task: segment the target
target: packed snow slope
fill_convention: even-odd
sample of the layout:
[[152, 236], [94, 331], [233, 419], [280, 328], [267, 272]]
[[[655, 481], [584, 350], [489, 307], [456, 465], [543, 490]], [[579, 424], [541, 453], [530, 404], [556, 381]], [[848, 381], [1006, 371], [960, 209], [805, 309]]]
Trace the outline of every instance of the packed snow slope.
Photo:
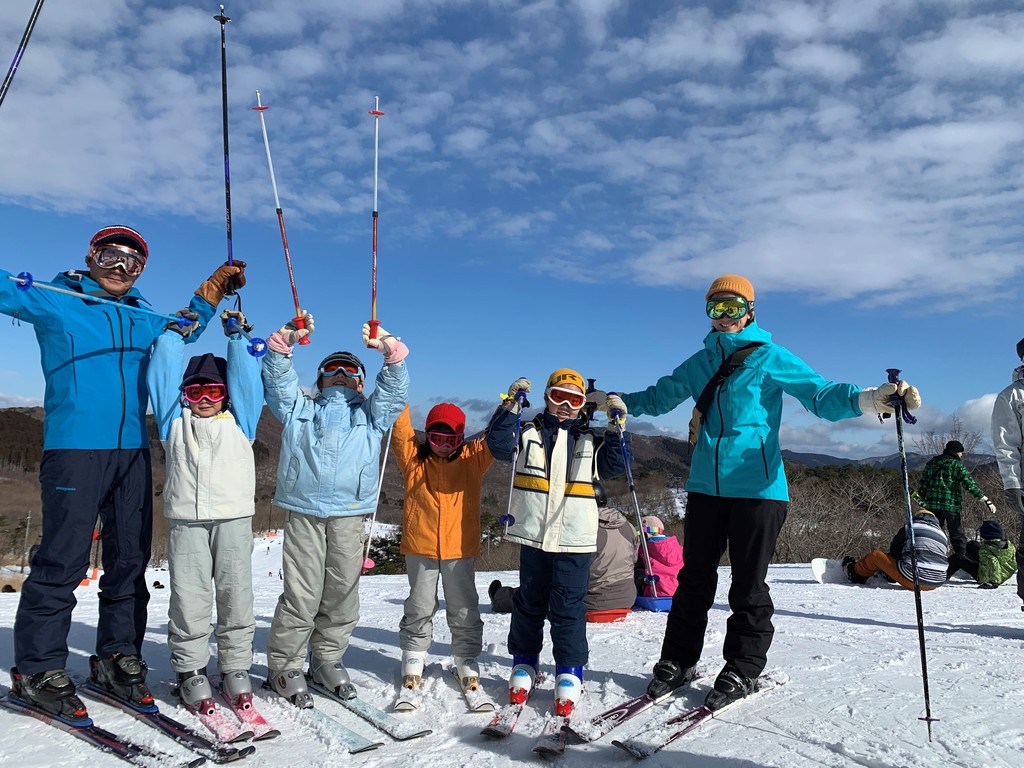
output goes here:
[[[646, 765], [697, 768], [738, 768], [750, 766], [908, 766], [1019, 767], [1024, 764], [1024, 613], [1010, 583], [997, 590], [977, 590], [972, 582], [959, 579], [923, 596], [932, 716], [937, 717], [930, 743], [922, 716], [925, 712], [913, 593], [891, 586], [818, 585], [806, 564], [772, 566], [769, 580], [776, 607], [776, 632], [768, 669], [789, 678], [783, 686], [746, 702], [647, 760]], [[554, 697], [550, 682], [537, 692], [513, 735], [501, 742], [478, 735], [489, 715], [467, 713], [463, 700], [443, 670], [451, 648], [442, 603], [435, 625], [423, 709], [409, 716], [435, 731], [425, 738], [397, 743], [333, 703], [319, 699], [322, 709], [358, 733], [387, 742], [380, 750], [349, 756], [336, 741], [304, 724], [298, 714], [266, 692], [259, 692], [259, 708], [285, 733], [276, 740], [263, 742], [243, 766], [470, 766], [484, 768], [537, 761], [530, 749]], [[620, 623], [587, 625], [592, 653], [579, 717], [587, 717], [644, 690], [653, 663], [658, 659], [666, 615], [636, 612]], [[386, 710], [395, 701], [399, 656], [397, 630], [408, 585], [404, 576], [366, 576], [361, 585], [362, 617], [345, 659], [362, 698]], [[0, 708], [0, 765], [39, 768], [55, 766], [117, 766], [125, 763], [27, 717]], [[257, 621], [255, 674], [265, 675], [264, 648], [278, 593], [281, 537], [256, 540], [253, 558]], [[477, 582], [485, 618], [485, 651], [481, 658], [485, 689], [496, 699], [503, 698], [510, 665], [505, 646], [509, 616], [490, 614], [486, 588], [494, 576], [515, 585], [515, 573], [480, 573]], [[165, 710], [187, 722], [191, 717], [174, 703], [165, 635], [168, 590], [153, 590], [146, 653], [153, 692]], [[97, 603], [95, 583], [80, 589], [70, 637], [70, 672], [83, 678], [94, 641]], [[98, 724], [184, 758], [186, 751], [123, 713], [90, 701], [90, 711]], [[565, 766], [626, 766], [633, 759], [610, 744], [610, 736], [587, 746], [570, 746], [560, 762]], [[702, 662], [711, 671], [718, 670], [727, 609], [728, 568], [723, 568]], [[0, 594], [0, 653], [8, 664], [13, 657], [12, 628], [19, 594]], [[643, 727], [646, 716], [619, 728], [627, 735]], [[692, 705], [703, 696], [696, 690], [672, 706]], [[551, 672], [551, 650], [546, 647], [541, 664]], [[154, 570], [149, 578], [167, 583], [166, 572]]]

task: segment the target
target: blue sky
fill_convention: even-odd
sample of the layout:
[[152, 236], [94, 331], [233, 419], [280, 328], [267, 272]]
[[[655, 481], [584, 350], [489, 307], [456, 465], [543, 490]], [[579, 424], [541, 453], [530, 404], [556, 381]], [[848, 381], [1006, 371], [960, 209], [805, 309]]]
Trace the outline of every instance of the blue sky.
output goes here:
[[[234, 255], [250, 263], [242, 307], [265, 336], [293, 314], [254, 95], [261, 90], [301, 304], [317, 317], [313, 343], [295, 354], [301, 376], [311, 383], [318, 360], [335, 349], [362, 351], [373, 372], [379, 363], [357, 337], [370, 309], [373, 119], [366, 113], [380, 96], [378, 318], [409, 345], [413, 405], [419, 418], [438, 400], [458, 401], [478, 428], [509, 382], [523, 374], [541, 386], [552, 369], [570, 365], [609, 390], [635, 391], [655, 382], [698, 348], [708, 329], [702, 294], [719, 273], [740, 272], [755, 283], [759, 323], [827, 378], [875, 387], [894, 366], [921, 390], [925, 403], [918, 429], [948, 430], [953, 413], [987, 436], [992, 399], [1010, 380], [1021, 323], [1024, 223], [1024, 13], [1016, 3], [909, 0], [642, 2], [619, 0], [254, 0], [227, 3]], [[148, 237], [152, 259], [137, 287], [160, 309], [172, 313], [226, 256], [217, 4], [160, 0], [48, 0], [0, 114], [0, 267], [45, 278], [82, 264], [88, 238], [101, 225], [125, 222]], [[812, 418], [790, 399], [783, 426], [783, 448], [859, 457], [893, 452], [893, 430], [866, 417], [833, 425]], [[39, 404], [43, 389], [33, 332], [0, 322], [0, 405]], [[12, 58], [34, 2], [7, 0], [0, 5], [0, 55]], [[663, 417], [630, 421], [636, 431], [684, 435], [690, 403]], [[210, 332], [196, 351], [223, 350], [224, 336]]]

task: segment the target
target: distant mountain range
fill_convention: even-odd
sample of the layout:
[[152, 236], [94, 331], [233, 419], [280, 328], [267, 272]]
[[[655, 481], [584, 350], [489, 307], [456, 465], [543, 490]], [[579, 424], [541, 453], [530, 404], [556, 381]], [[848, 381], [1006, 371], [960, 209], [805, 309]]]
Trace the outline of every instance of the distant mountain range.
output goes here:
[[[902, 464], [898, 453], [861, 459], [853, 459], [836, 457], [825, 454], [804, 453], [782, 450], [782, 455], [785, 461], [812, 467], [839, 465], [869, 466], [879, 468], [899, 469]], [[995, 463], [995, 456], [988, 454], [966, 454], [963, 459], [966, 466], [973, 468]], [[908, 471], [921, 470], [933, 456], [911, 452], [907, 452]]]

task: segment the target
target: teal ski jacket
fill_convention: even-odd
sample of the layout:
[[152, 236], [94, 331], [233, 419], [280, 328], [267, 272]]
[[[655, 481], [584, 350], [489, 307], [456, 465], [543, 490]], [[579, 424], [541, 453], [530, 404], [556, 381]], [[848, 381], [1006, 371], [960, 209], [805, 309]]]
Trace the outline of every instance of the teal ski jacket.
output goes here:
[[689, 398], [696, 399], [729, 354], [755, 341], [764, 344], [749, 355], [744, 364], [720, 386], [704, 418], [692, 456], [687, 491], [731, 498], [755, 498], [788, 501], [788, 488], [778, 441], [783, 395], [791, 395], [816, 416], [832, 421], [862, 415], [858, 402], [859, 386], [828, 381], [787, 349], [771, 342], [771, 335], [753, 321], [739, 333], [710, 332], [705, 338], [703, 348], [644, 391], [621, 395], [631, 416], [657, 416], [671, 411]]
[[[168, 323], [169, 319], [124, 308], [128, 306], [149, 308], [146, 301], [135, 287], [118, 299], [106, 293], [87, 273], [73, 270], [56, 275], [51, 284], [84, 295], [81, 299], [37, 287], [21, 290], [16, 282], [8, 279], [9, 272], [0, 269], [0, 312], [32, 324], [38, 341], [45, 384], [44, 450], [63, 449], [134, 449], [150, 447], [146, 423], [147, 402], [146, 373], [152, 345]], [[189, 307], [200, 316], [200, 328], [187, 339], [193, 342], [209, 322], [216, 309], [199, 295], [193, 295]], [[89, 295], [116, 302], [121, 307], [87, 300]]]

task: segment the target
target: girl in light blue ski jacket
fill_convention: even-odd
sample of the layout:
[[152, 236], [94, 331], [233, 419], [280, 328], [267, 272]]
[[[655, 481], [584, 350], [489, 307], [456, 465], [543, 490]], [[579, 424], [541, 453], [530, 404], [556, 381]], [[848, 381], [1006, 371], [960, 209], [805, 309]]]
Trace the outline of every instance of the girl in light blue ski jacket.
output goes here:
[[771, 342], [771, 335], [752, 321], [736, 334], [713, 331], [704, 338], [704, 347], [643, 392], [622, 395], [631, 415], [662, 415], [690, 398], [696, 399], [723, 362], [737, 350], [755, 341], [763, 344], [750, 354], [743, 366], [723, 382], [703, 419], [698, 439], [694, 447], [686, 490], [715, 496], [788, 500], [788, 490], [778, 439], [784, 393], [793, 396], [813, 414], [833, 422], [863, 413], [858, 403], [860, 387], [828, 381], [790, 351]]
[[263, 374], [266, 401], [274, 415], [284, 424], [274, 503], [285, 509], [317, 517], [345, 517], [372, 514], [376, 506], [381, 440], [407, 403], [409, 380], [405, 362], [385, 363], [376, 378], [374, 391], [367, 397], [350, 387], [330, 386], [310, 396], [302, 391], [290, 356], [278, 353], [272, 348], [264, 359]]

